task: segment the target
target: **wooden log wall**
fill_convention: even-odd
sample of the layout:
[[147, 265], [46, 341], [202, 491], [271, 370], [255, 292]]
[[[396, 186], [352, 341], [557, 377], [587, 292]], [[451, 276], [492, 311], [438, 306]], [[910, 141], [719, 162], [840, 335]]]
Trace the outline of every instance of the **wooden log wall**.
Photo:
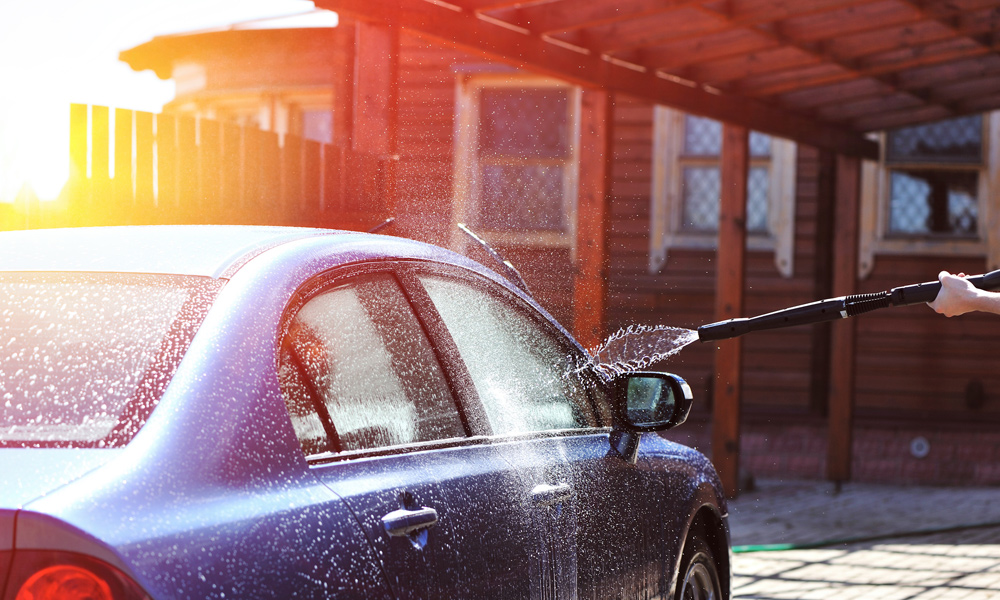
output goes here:
[[[405, 31], [400, 36], [399, 132], [398, 149], [397, 216], [400, 234], [447, 246], [454, 228], [452, 218], [457, 83], [464, 74], [510, 69], [502, 65], [488, 65], [483, 58], [435, 45]], [[496, 244], [495, 248], [521, 272], [537, 300], [567, 328], [573, 327], [573, 253], [570, 247], [549, 248], [534, 246]], [[470, 248], [470, 255], [489, 264], [488, 259]]]
[[[854, 422], [899, 428], [916, 424], [955, 427], [995, 427], [1000, 418], [1000, 373], [994, 366], [1000, 353], [1000, 319], [974, 315], [948, 320], [921, 306], [878, 311], [857, 318]], [[633, 324], [664, 324], [693, 328], [714, 320], [715, 250], [670, 249], [666, 266], [657, 274], [648, 271], [653, 115], [652, 103], [615, 94], [608, 235], [609, 285], [606, 314], [608, 332]], [[452, 225], [456, 80], [471, 67], [489, 70], [486, 60], [430, 44], [415, 36], [402, 35], [400, 109], [400, 209], [402, 217], [432, 242], [447, 243]], [[797, 148], [793, 277], [780, 276], [770, 251], [747, 251], [744, 314], [755, 315], [832, 296], [835, 166], [833, 154], [802, 145]], [[823, 432], [827, 426], [830, 377], [830, 323], [757, 333], [744, 337], [742, 399], [743, 421], [759, 424], [805, 424]], [[502, 248], [524, 274], [544, 305], [568, 326], [572, 315], [571, 258], [550, 249]], [[940, 269], [978, 273], [985, 271], [984, 259], [878, 255], [871, 277], [859, 283], [859, 292], [870, 292], [934, 278]], [[696, 343], [658, 367], [684, 375], [696, 390], [695, 420], [709, 421], [713, 388], [713, 345]]]
[[[855, 420], [897, 425], [919, 423], [995, 430], [1000, 422], [1000, 371], [997, 367], [997, 359], [1000, 355], [1000, 322], [994, 315], [972, 313], [948, 320], [921, 305], [882, 310], [859, 318], [856, 331]], [[988, 269], [984, 257], [906, 257], [877, 255], [871, 275], [860, 284], [860, 292], [879, 291], [901, 285], [934, 279], [940, 270], [978, 274]]]
[[[649, 103], [618, 95], [616, 99], [615, 124], [615, 162], [613, 168], [609, 316], [609, 331], [635, 323], [670, 325], [691, 328], [714, 321], [715, 275], [715, 251], [672, 248], [662, 272], [652, 274], [648, 271], [653, 108]], [[743, 402], [748, 418], [765, 414], [767, 418], [815, 419], [810, 402], [812, 381], [812, 328], [806, 327], [756, 333], [743, 339]], [[814, 148], [799, 147], [797, 165], [794, 276], [784, 279], [775, 266], [772, 252], [748, 251], [746, 257], [746, 288], [743, 311], [747, 316], [817, 299], [813, 277], [818, 258], [813, 242], [817, 229], [819, 154]], [[708, 417], [713, 391], [713, 344], [695, 343], [659, 367], [682, 374], [691, 383], [696, 395], [695, 413]]]

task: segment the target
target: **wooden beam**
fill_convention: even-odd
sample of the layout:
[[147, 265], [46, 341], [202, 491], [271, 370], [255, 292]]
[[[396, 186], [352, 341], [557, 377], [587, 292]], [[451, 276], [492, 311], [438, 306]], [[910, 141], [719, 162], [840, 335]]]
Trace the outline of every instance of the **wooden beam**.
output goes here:
[[[747, 180], [749, 169], [749, 131], [744, 127], [726, 124], [723, 128], [723, 141], [721, 161], [721, 196], [720, 200], [717, 257], [715, 319], [719, 321], [743, 316], [743, 306], [746, 264], [746, 216]], [[712, 459], [728, 498], [735, 498], [739, 492], [740, 418], [740, 402], [742, 383], [742, 339], [736, 338], [719, 342], [715, 355], [715, 382], [713, 389]]]
[[561, 0], [561, 1], [529, 5], [500, 11], [488, 12], [489, 16], [536, 33], [550, 33], [570, 31], [576, 29], [602, 26], [626, 20], [642, 18], [667, 12], [699, 3], [704, 0], [618, 0], [612, 3], [605, 0]]
[[386, 155], [395, 152], [395, 144], [398, 96], [398, 30], [393, 27], [360, 21], [356, 25], [353, 103], [353, 116], [352, 149], [357, 152]]
[[[728, 17], [735, 23], [745, 26], [757, 25], [767, 22], [776, 22], [794, 18], [813, 17], [824, 14], [876, 3], [883, 0], [811, 0], [807, 2], [786, 2], [728, 3], [731, 7]], [[745, 4], [753, 7], [747, 11]]]
[[717, 93], [617, 64], [603, 57], [576, 51], [545, 40], [538, 36], [526, 34], [483, 21], [470, 12], [460, 12], [421, 0], [319, 0], [317, 6], [404, 27], [449, 46], [471, 51], [527, 69], [544, 73], [587, 86], [596, 86], [666, 105], [695, 114], [742, 125], [755, 130], [842, 153], [877, 159], [878, 144], [842, 127], [832, 127], [749, 99]]
[[[354, 69], [357, 53], [355, 45], [357, 40], [357, 23], [343, 23], [335, 29], [335, 46], [342, 47], [346, 58], [342, 61], [333, 60], [334, 102], [332, 117], [332, 134], [331, 143], [342, 148], [348, 148], [352, 146], [351, 137], [353, 133], [354, 113], [354, 90], [355, 86]], [[330, 49], [330, 53], [336, 53], [336, 47]]]
[[[849, 1], [784, 3], [780, 6], [769, 4], [762, 9], [750, 11], [740, 11], [738, 7], [731, 7], [732, 3], [727, 3], [728, 9], [722, 10], [706, 6], [702, 3], [694, 4], [695, 8], [707, 15], [721, 19], [708, 29], [687, 31], [678, 34], [662, 35], [663, 43], [670, 43], [700, 39], [708, 35], [724, 34], [738, 30], [744, 30], [756, 32], [767, 31], [780, 27], [780, 20], [821, 14], [854, 7], [860, 5], [871, 4], [878, 0], [847, 0]], [[624, 44], [613, 35], [607, 36], [612, 42], [601, 47], [602, 51], [616, 55], [635, 46], [628, 43]]]
[[[641, 21], [613, 24], [601, 27], [584, 29], [558, 36], [561, 40], [581, 46], [598, 55], [606, 54], [615, 55], [639, 48], [668, 43], [699, 39], [739, 28], [720, 15], [711, 11], [705, 11], [700, 18], [692, 18], [688, 15], [681, 19], [669, 14], [651, 16]], [[693, 16], [699, 17], [696, 11]]]
[[754, 82], [746, 82], [740, 86], [740, 92], [750, 96], [761, 98], [809, 88], [845, 82], [862, 78], [873, 78], [883, 83], [892, 84], [901, 92], [906, 92], [906, 88], [895, 81], [885, 78], [906, 69], [931, 66], [956, 60], [981, 56], [987, 52], [976, 49], [964, 49], [948, 46], [935, 45], [913, 47], [911, 55], [893, 60], [887, 60], [874, 56], [856, 60], [857, 68], [844, 70], [812, 76], [800, 74], [778, 80], [774, 79]]
[[840, 102], [855, 101], [866, 98], [889, 94], [893, 92], [885, 85], [871, 79], [855, 79], [843, 83], [803, 89], [799, 91], [792, 91], [780, 98], [784, 104], [797, 110], [817, 109], [823, 106]]
[[779, 47], [779, 43], [751, 32], [741, 30], [708, 35], [698, 39], [680, 42], [671, 42], [645, 47], [622, 53], [615, 53], [615, 58], [644, 66], [652, 70], [659, 70], [675, 73], [678, 69], [704, 62], [738, 56], [752, 52], [758, 52]]
[[734, 81], [752, 79], [756, 76], [767, 75], [784, 71], [795, 71], [825, 63], [824, 59], [815, 54], [785, 43], [781, 43], [772, 48], [757, 52], [751, 52], [739, 56], [707, 62], [685, 68], [678, 72], [680, 76], [711, 85], [723, 85]]
[[578, 341], [587, 348], [595, 348], [606, 336], [606, 308], [608, 257], [607, 234], [610, 215], [610, 178], [612, 155], [613, 100], [610, 92], [585, 88], [582, 93], [581, 105], [579, 183], [576, 216], [576, 257], [577, 267], [574, 273], [574, 332]]
[[859, 118], [851, 122], [850, 126], [866, 131], [879, 131], [924, 122], [928, 122], [946, 119], [959, 115], [957, 111], [932, 104], [926, 105]]
[[385, 202], [384, 210], [374, 209], [379, 213], [374, 220], [388, 216], [396, 217], [396, 178], [398, 131], [399, 32], [397, 26], [363, 21], [358, 21], [356, 25], [353, 103], [353, 124], [351, 136], [352, 149], [359, 153], [373, 155], [388, 159], [385, 164], [384, 189], [380, 191]]
[[[814, 39], [790, 31], [779, 23], [773, 25], [770, 31], [758, 26], [757, 31], [772, 37], [786, 48], [793, 48], [803, 53], [799, 61], [764, 60], [756, 69], [756, 73], [769, 73], [771, 77], [784, 72], [789, 85], [799, 80], [801, 71], [818, 65], [829, 64], [839, 67], [855, 77], [871, 77], [897, 91], [911, 95], [923, 102], [930, 103], [926, 94], [906, 88], [893, 71], [889, 73], [869, 72], [862, 76], [863, 67], [858, 59], [841, 57], [824, 44], [816, 45]], [[710, 73], [702, 73], [708, 66], [704, 65], [692, 76], [695, 80], [717, 84], [740, 80], [734, 91], [748, 95], [760, 95], [746, 89], [752, 89], [754, 71], [746, 59], [738, 59], [723, 73], [715, 73], [709, 78]], [[915, 16], [903, 14], [888, 26], [880, 19], [862, 19], [860, 24], [847, 31], [842, 23], [838, 35], [847, 35], [889, 28], [918, 20], [919, 14]], [[948, 110], [954, 110], [949, 106], [943, 106]], [[750, 77], [745, 76], [749, 71]]]
[[894, 110], [917, 107], [922, 105], [919, 101], [907, 95], [893, 94], [886, 96], [878, 96], [856, 101], [845, 101], [827, 105], [815, 112], [825, 120], [832, 121], [846, 121], [862, 117], [873, 112], [889, 109]]
[[801, 42], [813, 43], [870, 32], [917, 25], [924, 19], [920, 14], [896, 3], [888, 2], [879, 2], [827, 15], [822, 18], [795, 20], [786, 20], [774, 29], [775, 33], [792, 37]]
[[[934, 21], [984, 50], [991, 52], [995, 50], [990, 40], [992, 36], [988, 35], [970, 35], [963, 30], [963, 25], [961, 21], [962, 13], [949, 5], [939, 6], [923, 0], [899, 0], [905, 4], [911, 6], [927, 19]], [[991, 11], [985, 14], [980, 15], [974, 20], [979, 24], [984, 24], [988, 21], [993, 21], [993, 6]], [[993, 25], [979, 32], [988, 34], [992, 32]]]
[[[833, 323], [831, 350], [827, 474], [828, 479], [840, 483], [851, 479], [852, 441], [852, 427], [854, 400], [856, 319], [843, 319]], [[858, 239], [859, 225], [861, 161], [855, 158], [841, 155], [837, 157], [836, 174], [836, 197], [834, 239], [833, 290], [834, 296], [852, 295], [856, 292], [858, 273]]]

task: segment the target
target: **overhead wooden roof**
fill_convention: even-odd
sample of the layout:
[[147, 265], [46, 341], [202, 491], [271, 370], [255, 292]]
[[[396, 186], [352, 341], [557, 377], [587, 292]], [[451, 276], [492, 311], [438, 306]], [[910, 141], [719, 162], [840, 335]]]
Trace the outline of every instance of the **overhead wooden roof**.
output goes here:
[[674, 107], [849, 154], [874, 157], [878, 149], [863, 133], [1000, 108], [1000, 0], [316, 0], [316, 5], [360, 18], [401, 26], [444, 43], [584, 84], [624, 92]]

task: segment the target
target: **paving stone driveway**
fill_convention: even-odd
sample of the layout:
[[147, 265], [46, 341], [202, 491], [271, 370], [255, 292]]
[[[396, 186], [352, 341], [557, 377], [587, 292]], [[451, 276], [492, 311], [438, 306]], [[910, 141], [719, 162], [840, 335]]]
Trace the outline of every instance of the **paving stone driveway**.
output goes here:
[[1000, 527], [972, 529], [815, 549], [743, 553], [734, 555], [734, 597], [741, 599], [866, 599], [891, 600], [958, 599], [981, 600], [1000, 597]]
[[734, 553], [734, 597], [783, 600], [828, 599], [973, 599], [1000, 598], [1000, 488], [942, 488], [847, 484], [839, 492], [828, 482], [774, 481], [762, 483], [757, 491], [744, 494], [729, 505], [734, 548], [740, 550], [787, 545], [801, 549]]

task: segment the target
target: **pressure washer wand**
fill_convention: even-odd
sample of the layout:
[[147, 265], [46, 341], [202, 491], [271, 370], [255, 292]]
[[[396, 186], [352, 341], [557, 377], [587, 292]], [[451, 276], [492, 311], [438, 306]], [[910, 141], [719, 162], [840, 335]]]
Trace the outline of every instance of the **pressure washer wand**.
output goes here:
[[[824, 322], [855, 316], [878, 309], [894, 306], [903, 306], [933, 301], [942, 287], [939, 280], [894, 288], [888, 291], [839, 297], [796, 306], [749, 318], [737, 318], [700, 326], [697, 331], [701, 342], [734, 338], [750, 332]], [[985, 274], [966, 278], [975, 287], [985, 290], [1000, 290], [1000, 269]]]

